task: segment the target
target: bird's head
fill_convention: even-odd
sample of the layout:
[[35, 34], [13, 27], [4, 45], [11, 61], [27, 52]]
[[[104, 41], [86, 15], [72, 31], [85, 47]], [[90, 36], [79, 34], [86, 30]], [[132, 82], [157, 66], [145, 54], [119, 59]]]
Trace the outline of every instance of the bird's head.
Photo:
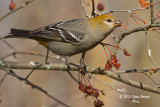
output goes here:
[[89, 19], [89, 22], [92, 27], [93, 27], [94, 31], [98, 32], [96, 33], [99, 34], [108, 34], [112, 32], [115, 28], [120, 26], [123, 24], [113, 16], [108, 14], [104, 14], [102, 15], [96, 16], [93, 18]]

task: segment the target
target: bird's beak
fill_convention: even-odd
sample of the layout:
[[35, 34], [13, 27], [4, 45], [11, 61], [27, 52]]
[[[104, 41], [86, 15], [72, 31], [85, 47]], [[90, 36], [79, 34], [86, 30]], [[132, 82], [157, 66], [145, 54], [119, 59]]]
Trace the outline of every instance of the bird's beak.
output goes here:
[[122, 22], [118, 20], [115, 25], [117, 27], [122, 26]]

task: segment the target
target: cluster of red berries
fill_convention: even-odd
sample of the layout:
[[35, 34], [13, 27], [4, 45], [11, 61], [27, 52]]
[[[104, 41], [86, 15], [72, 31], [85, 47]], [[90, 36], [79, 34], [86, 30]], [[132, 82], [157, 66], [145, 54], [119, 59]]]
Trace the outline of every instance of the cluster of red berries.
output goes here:
[[[123, 51], [124, 55], [129, 56], [131, 56], [130, 52], [129, 54], [128, 52], [125, 48], [123, 49], [119, 47], [121, 46], [115, 46], [110, 44], [102, 43], [100, 44], [103, 46], [105, 53], [107, 57], [107, 62], [105, 66], [105, 70], [111, 70], [112, 68], [112, 64], [118, 71], [121, 65], [122, 64], [118, 63], [118, 60], [115, 55], [112, 54], [112, 51], [106, 46], [110, 46], [115, 47]], [[107, 52], [106, 53], [105, 47], [108, 49], [111, 54], [111, 61], [108, 59]]]
[[111, 62], [108, 58], [105, 68], [105, 70], [111, 70], [112, 68], [112, 64], [118, 71], [121, 65], [122, 64], [118, 63], [118, 60], [115, 55], [112, 55], [111, 58]]
[[118, 63], [118, 60], [114, 54], [113, 56], [112, 54], [111, 59], [112, 64], [118, 71], [119, 69], [121, 65], [122, 64]]
[[[105, 66], [105, 70], [111, 70], [112, 68], [112, 64], [118, 71], [121, 65], [122, 64], [118, 63], [118, 60], [115, 55], [111, 55], [111, 62], [108, 58], [106, 65]], [[122, 49], [119, 47], [117, 48], [123, 50], [123, 53], [127, 56], [131, 56], [130, 52], [129, 54], [128, 52], [125, 48], [123, 49]]]
[[83, 67], [79, 67], [79, 76], [78, 80], [79, 88], [85, 95], [85, 97], [90, 96], [94, 99], [94, 106], [97, 107], [102, 107], [104, 105], [103, 101], [102, 101], [98, 99], [99, 95], [99, 91], [100, 92], [104, 95], [105, 95], [103, 91], [104, 90], [99, 90], [93, 87], [90, 82], [88, 78], [85, 77], [86, 69], [84, 65]]
[[99, 91], [104, 95], [106, 95], [102, 92], [104, 91], [101, 91], [95, 88], [91, 85], [86, 85], [80, 82], [79, 83], [79, 89], [84, 93], [86, 97], [88, 96], [92, 96], [93, 97], [95, 101], [94, 102], [94, 106], [97, 107], [102, 107], [104, 105], [103, 101], [102, 101], [96, 98], [100, 97], [99, 96]]

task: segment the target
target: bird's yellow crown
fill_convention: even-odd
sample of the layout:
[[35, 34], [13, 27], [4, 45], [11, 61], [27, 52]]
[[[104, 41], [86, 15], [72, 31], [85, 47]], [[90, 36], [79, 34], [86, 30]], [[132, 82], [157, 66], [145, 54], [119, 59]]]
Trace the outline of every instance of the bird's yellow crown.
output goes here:
[[88, 24], [90, 24], [91, 25], [93, 30], [96, 31], [97, 27], [99, 26], [99, 27], [102, 31], [106, 29], [107, 27], [105, 23], [104, 22], [105, 20], [112, 19], [116, 22], [118, 20], [113, 16], [108, 14], [104, 14], [102, 15], [96, 16], [90, 19], [88, 19]]
[[116, 20], [117, 19], [113, 16], [108, 14], [102, 14], [104, 15], [100, 15], [90, 19], [88, 20], [93, 21], [97, 21], [101, 20], [112, 19]]

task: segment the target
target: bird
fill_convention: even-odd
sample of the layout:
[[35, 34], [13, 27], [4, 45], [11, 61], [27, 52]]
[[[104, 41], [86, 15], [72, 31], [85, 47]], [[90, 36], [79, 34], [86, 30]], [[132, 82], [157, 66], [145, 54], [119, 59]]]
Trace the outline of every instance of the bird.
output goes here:
[[77, 54], [85, 52], [93, 48], [102, 42], [115, 28], [120, 26], [123, 24], [118, 19], [110, 14], [101, 14], [103, 15], [98, 15], [92, 18], [86, 19], [81, 19], [83, 18], [77, 19], [69, 20], [51, 24], [34, 30], [30, 30], [16, 29], [14, 28], [10, 29], [10, 31], [9, 35], [8, 35], [3, 38], [19, 38], [32, 39], [37, 41], [42, 45], [54, 53], [59, 55], [61, 56], [65, 56], [69, 57]]

